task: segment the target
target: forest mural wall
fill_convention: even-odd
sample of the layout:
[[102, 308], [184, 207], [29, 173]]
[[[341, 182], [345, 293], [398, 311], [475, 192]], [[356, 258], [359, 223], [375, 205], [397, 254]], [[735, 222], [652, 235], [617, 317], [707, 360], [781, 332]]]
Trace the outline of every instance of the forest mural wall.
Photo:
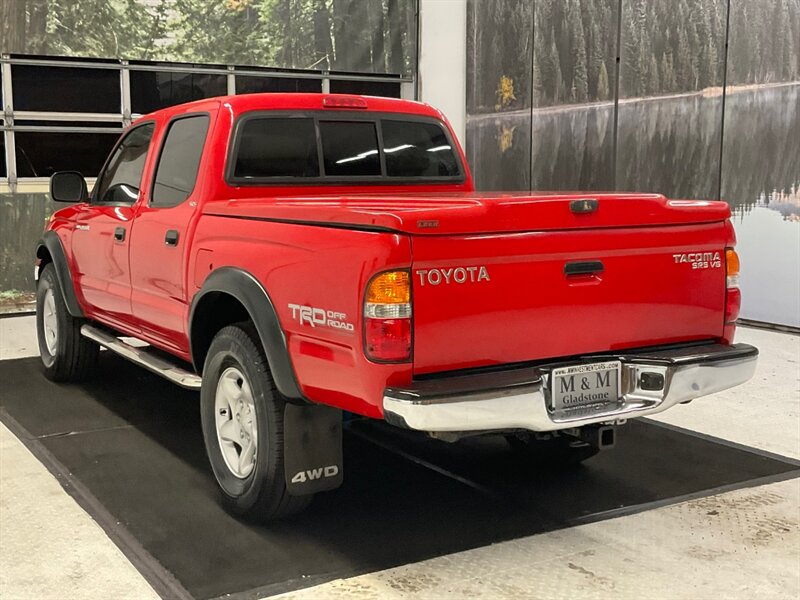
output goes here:
[[[194, 65], [229, 65], [399, 76], [410, 80], [416, 73], [418, 0], [0, 0], [0, 54], [179, 63]], [[23, 189], [9, 186], [4, 135], [0, 132], [0, 312], [17, 307], [28, 308], [34, 286], [31, 267], [35, 245], [50, 214], [58, 207], [48, 198], [46, 182], [32, 183], [30, 178], [49, 176], [56, 157], [61, 168], [79, 169], [89, 177], [96, 176], [103, 158], [118, 134], [112, 133], [15, 133], [16, 174]], [[119, 72], [56, 68], [42, 77], [43, 68], [11, 64], [15, 110], [119, 113], [120, 107]], [[168, 104], [228, 93], [225, 74], [147, 72], [140, 70], [129, 73], [132, 113], [144, 113]], [[374, 94], [399, 93], [399, 84], [330, 80], [330, 90], [358, 93], [365, 89]], [[280, 80], [279, 91], [322, 91], [322, 79], [306, 72], [306, 79]], [[236, 76], [236, 92], [277, 91], [265, 85], [265, 78]], [[76, 122], [49, 122], [52, 126], [87, 125], [75, 116]]]
[[404, 74], [412, 73], [416, 58], [416, 0], [4, 0], [0, 5], [0, 52], [11, 53], [268, 66], [274, 67]]
[[800, 0], [469, 0], [467, 42], [467, 152], [479, 189], [633, 190], [662, 193], [666, 196], [726, 200], [732, 205], [743, 263], [744, 317], [800, 327]]

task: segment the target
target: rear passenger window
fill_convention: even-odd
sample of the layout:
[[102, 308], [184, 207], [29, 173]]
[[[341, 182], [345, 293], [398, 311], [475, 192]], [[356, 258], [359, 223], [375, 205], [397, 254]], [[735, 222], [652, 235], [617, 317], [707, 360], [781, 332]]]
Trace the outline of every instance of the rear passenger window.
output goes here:
[[387, 175], [391, 177], [451, 177], [459, 175], [458, 165], [452, 147], [440, 126], [430, 123], [388, 120], [382, 120], [381, 124], [385, 150]]
[[375, 122], [319, 121], [324, 161], [325, 176], [345, 176], [350, 177], [381, 176], [381, 168]]
[[241, 126], [233, 174], [234, 178], [253, 179], [282, 177], [286, 178], [319, 177], [319, 164], [315, 129], [313, 118], [255, 118], [245, 121]]
[[157, 167], [151, 202], [152, 207], [172, 207], [182, 203], [190, 196], [195, 186], [201, 157], [210, 119], [208, 115], [197, 115], [176, 120], [171, 123], [167, 132]]

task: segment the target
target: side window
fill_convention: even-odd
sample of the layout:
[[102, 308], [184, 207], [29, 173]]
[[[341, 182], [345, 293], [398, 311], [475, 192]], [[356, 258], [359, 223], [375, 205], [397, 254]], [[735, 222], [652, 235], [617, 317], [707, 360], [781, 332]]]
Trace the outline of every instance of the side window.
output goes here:
[[132, 204], [137, 200], [145, 161], [154, 130], [154, 123], [146, 123], [128, 132], [114, 151], [103, 174], [97, 183], [94, 201], [98, 203], [119, 203]]
[[185, 201], [193, 191], [198, 173], [199, 165], [210, 120], [208, 115], [197, 115], [176, 120], [171, 123], [167, 132], [156, 169], [152, 196], [150, 204], [155, 207], [173, 207]]

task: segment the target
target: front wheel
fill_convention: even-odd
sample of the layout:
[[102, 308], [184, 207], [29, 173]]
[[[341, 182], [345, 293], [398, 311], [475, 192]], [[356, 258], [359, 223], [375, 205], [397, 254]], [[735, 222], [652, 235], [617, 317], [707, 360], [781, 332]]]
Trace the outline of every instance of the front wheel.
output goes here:
[[304, 509], [311, 502], [311, 495], [293, 496], [288, 493], [284, 471], [284, 401], [275, 387], [259, 338], [250, 322], [225, 327], [214, 337], [205, 361], [201, 392], [201, 411], [203, 434], [210, 463], [222, 493], [222, 501], [227, 510], [250, 520], [265, 521], [284, 517]]
[[92, 374], [96, 366], [100, 347], [95, 343], [81, 335], [80, 329], [83, 321], [69, 314], [55, 271], [53, 264], [49, 263], [41, 270], [37, 288], [36, 301], [36, 321], [38, 345], [45, 375], [48, 379], [59, 382], [82, 381]]

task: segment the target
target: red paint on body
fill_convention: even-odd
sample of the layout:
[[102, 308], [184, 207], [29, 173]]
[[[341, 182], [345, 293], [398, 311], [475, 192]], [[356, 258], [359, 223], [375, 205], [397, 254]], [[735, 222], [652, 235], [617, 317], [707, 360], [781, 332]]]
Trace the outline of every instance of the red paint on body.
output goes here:
[[[462, 182], [412, 184], [293, 185], [228, 185], [224, 175], [233, 125], [238, 117], [250, 111], [344, 111], [348, 108], [324, 108], [322, 94], [260, 94], [206, 100], [170, 108], [141, 118], [156, 123], [138, 199], [131, 207], [98, 207], [84, 202], [55, 212], [49, 226], [62, 238], [80, 303], [88, 317], [146, 341], [182, 359], [190, 360], [188, 323], [191, 301], [211, 272], [230, 265], [251, 273], [269, 293], [284, 332], [297, 381], [308, 399], [372, 417], [382, 417], [381, 398], [386, 387], [408, 385], [416, 374], [565, 357], [579, 354], [704, 339], [733, 342], [734, 326], [725, 324], [725, 269], [676, 262], [675, 254], [721, 251], [735, 244], [728, 206], [722, 202], [669, 200], [657, 194], [575, 193], [500, 194], [475, 192], [461, 147], [456, 149], [466, 172]], [[413, 361], [399, 364], [378, 364], [364, 356], [363, 290], [376, 273], [391, 269], [412, 269]], [[196, 185], [190, 199], [173, 208], [151, 208], [148, 199], [158, 152], [170, 118], [198, 112], [209, 113], [211, 121]], [[367, 109], [352, 110], [422, 116], [445, 120], [439, 111], [418, 102], [366, 97]], [[337, 314], [336, 321], [353, 325], [352, 330], [300, 323], [289, 304], [320, 308]], [[602, 272], [574, 276], [564, 274], [566, 262], [602, 261]], [[598, 200], [596, 212], [575, 214], [569, 202], [584, 197]], [[179, 232], [178, 246], [168, 248], [163, 241], [166, 229]], [[126, 227], [125, 243], [114, 240], [115, 227]]]

